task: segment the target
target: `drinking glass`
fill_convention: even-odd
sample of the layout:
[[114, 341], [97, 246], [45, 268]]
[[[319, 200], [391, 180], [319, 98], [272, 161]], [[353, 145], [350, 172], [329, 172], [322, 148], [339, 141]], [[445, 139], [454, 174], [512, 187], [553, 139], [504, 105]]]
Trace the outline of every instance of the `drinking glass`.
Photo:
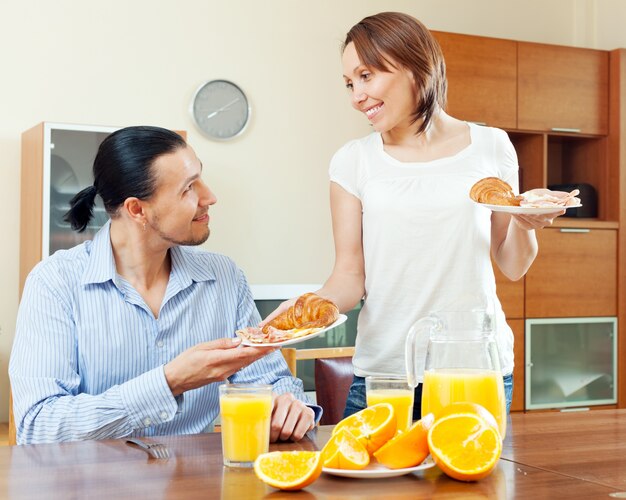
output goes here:
[[256, 458], [269, 450], [270, 424], [272, 409], [272, 386], [259, 384], [224, 384], [219, 387], [220, 401], [222, 446], [224, 465], [231, 467], [252, 467]]
[[412, 423], [412, 416], [414, 400], [414, 391], [409, 385], [406, 377], [384, 376], [368, 376], [365, 378], [367, 405], [370, 406], [383, 402], [390, 403], [394, 409], [397, 421], [397, 430], [405, 432], [409, 429]]

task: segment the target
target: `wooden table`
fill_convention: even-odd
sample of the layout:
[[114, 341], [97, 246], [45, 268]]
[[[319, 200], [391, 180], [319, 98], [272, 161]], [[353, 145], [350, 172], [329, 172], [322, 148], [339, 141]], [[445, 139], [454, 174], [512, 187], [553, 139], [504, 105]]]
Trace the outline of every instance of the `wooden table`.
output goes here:
[[[257, 480], [252, 471], [228, 469], [222, 466], [220, 434], [158, 438], [169, 446], [172, 457], [167, 461], [149, 459], [145, 453], [118, 440], [0, 448], [0, 498], [16, 499], [29, 498], [94, 499], [98, 498], [167, 499], [191, 498], [216, 499], [356, 499], [468, 498], [482, 499], [541, 498], [608, 499], [611, 492], [626, 491], [626, 410], [600, 410], [581, 413], [540, 413], [512, 415], [502, 458], [491, 475], [477, 483], [463, 483], [447, 478], [436, 468], [396, 478], [380, 479], [346, 479], [324, 474], [304, 491], [293, 493], [276, 491]], [[328, 438], [331, 427], [321, 427], [303, 442], [272, 445], [272, 449], [319, 449]]]

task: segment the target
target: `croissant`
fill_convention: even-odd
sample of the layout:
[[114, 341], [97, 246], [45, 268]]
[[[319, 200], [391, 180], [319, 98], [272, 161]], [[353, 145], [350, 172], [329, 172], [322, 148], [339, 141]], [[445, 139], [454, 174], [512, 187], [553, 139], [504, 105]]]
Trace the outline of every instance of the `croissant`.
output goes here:
[[510, 185], [504, 181], [496, 177], [488, 177], [482, 179], [474, 184], [470, 191], [470, 197], [476, 202], [494, 205], [498, 205], [519, 206], [521, 201], [521, 197], [515, 195]]
[[282, 330], [290, 330], [296, 328], [323, 328], [335, 322], [339, 316], [339, 311], [336, 305], [331, 301], [321, 297], [313, 293], [307, 293], [299, 296], [294, 305], [263, 326], [262, 331], [267, 334], [270, 327]]

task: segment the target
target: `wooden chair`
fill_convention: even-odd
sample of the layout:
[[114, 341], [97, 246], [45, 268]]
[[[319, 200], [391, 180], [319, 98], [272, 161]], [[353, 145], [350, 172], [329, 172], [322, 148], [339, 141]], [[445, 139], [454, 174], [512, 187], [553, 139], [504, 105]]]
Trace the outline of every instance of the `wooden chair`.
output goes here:
[[314, 374], [317, 403], [325, 410], [319, 424], [326, 425], [334, 425], [342, 419], [349, 388], [352, 382], [353, 376], [352, 357], [354, 353], [354, 347], [338, 347], [334, 348], [323, 348], [303, 349], [285, 348], [281, 350], [289, 368], [295, 377], [297, 372], [296, 365], [297, 360], [315, 359], [315, 370]]

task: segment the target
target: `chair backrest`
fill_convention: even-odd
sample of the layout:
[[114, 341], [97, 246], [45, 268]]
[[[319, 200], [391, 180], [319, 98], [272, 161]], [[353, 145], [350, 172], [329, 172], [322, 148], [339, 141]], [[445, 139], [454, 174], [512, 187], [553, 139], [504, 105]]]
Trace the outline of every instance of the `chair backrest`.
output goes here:
[[8, 445], [16, 445], [16, 430], [13, 409], [12, 392], [9, 388], [9, 417], [8, 440]]
[[317, 403], [325, 410], [320, 423], [324, 425], [336, 424], [342, 418], [348, 393], [353, 377], [352, 357], [354, 353], [354, 347], [334, 347], [332, 348], [318, 348], [306, 349], [284, 348], [281, 351], [292, 374], [297, 375], [296, 364], [298, 360], [306, 360], [311, 359], [315, 360], [315, 387]]
[[320, 421], [321, 425], [333, 425], [337, 423], [342, 419], [350, 386], [352, 382], [354, 373], [351, 356], [333, 358], [321, 358], [315, 359], [315, 372], [314, 372], [316, 392], [317, 404], [321, 406], [324, 411]]

